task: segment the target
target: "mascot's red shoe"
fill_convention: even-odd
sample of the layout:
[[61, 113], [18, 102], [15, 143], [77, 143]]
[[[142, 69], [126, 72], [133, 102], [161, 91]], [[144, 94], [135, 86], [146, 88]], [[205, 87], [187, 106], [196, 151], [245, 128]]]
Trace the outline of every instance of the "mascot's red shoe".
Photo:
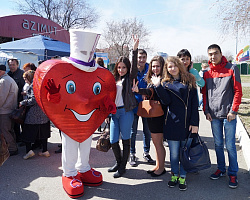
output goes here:
[[81, 179], [79, 175], [74, 176], [76, 177], [68, 177], [62, 176], [62, 181], [63, 187], [65, 191], [68, 195], [69, 197], [74, 198], [78, 198], [82, 196], [83, 196], [84, 192], [84, 187], [81, 181]]
[[84, 173], [77, 172], [80, 177], [83, 184], [83, 185], [90, 186], [97, 186], [101, 185], [103, 181], [102, 174], [99, 172], [91, 168], [90, 170]]

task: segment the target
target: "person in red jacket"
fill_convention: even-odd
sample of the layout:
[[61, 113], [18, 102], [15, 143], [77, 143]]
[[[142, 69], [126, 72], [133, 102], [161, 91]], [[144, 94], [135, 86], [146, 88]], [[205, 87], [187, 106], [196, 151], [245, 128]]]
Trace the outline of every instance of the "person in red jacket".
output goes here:
[[236, 65], [233, 65], [227, 61], [227, 59], [222, 55], [221, 48], [217, 44], [213, 44], [208, 47], [208, 51], [209, 63], [210, 70], [205, 72], [203, 77], [205, 81], [205, 85], [202, 89], [204, 103], [203, 108], [207, 120], [211, 121], [211, 126], [214, 139], [216, 155], [217, 157], [217, 171], [210, 176], [211, 179], [214, 180], [218, 179], [226, 174], [226, 170], [224, 150], [223, 127], [224, 129], [226, 148], [228, 153], [229, 161], [228, 173], [229, 179], [229, 188], [236, 188], [238, 185], [237, 174], [238, 170], [237, 153], [235, 143], [236, 121], [236, 115], [239, 108], [240, 102], [241, 104], [242, 91], [240, 75], [239, 71]]

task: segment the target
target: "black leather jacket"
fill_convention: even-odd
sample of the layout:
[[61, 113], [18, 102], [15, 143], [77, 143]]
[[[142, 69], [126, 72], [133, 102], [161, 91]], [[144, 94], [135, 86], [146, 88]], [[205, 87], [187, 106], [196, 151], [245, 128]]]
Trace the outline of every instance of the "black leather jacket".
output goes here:
[[19, 68], [14, 72], [13, 73], [10, 71], [9, 70], [8, 75], [14, 79], [18, 87], [18, 103], [22, 101], [23, 99], [23, 97], [21, 93], [23, 89], [23, 87], [25, 83], [24, 78], [23, 80], [23, 75], [24, 71]]
[[132, 90], [133, 79], [137, 80], [137, 71], [138, 73], [137, 63], [138, 49], [135, 51], [133, 51], [132, 60], [132, 66], [130, 74], [125, 76], [125, 80], [123, 82], [123, 87], [122, 94], [124, 105], [125, 111], [127, 112], [137, 107], [138, 103]]

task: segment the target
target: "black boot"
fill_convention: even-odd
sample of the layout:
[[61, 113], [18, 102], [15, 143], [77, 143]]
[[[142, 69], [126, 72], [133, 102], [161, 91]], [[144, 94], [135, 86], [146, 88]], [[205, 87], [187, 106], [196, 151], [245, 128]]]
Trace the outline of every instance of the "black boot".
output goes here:
[[108, 172], [115, 172], [119, 169], [121, 162], [122, 158], [121, 157], [121, 151], [120, 147], [119, 142], [115, 142], [117, 143], [111, 144], [112, 149], [116, 159], [116, 164], [112, 167], [108, 169]]
[[115, 177], [113, 178], [118, 178], [122, 176], [126, 171], [126, 166], [130, 153], [130, 139], [126, 140], [122, 140], [123, 146], [123, 155], [122, 160], [120, 166], [120, 167], [117, 172], [113, 175]]

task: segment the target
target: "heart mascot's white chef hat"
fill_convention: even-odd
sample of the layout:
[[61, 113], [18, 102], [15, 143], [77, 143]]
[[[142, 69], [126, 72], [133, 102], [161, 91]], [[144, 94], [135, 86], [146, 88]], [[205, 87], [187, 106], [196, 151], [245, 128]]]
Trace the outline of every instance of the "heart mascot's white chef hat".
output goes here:
[[70, 34], [70, 57], [66, 58], [67, 57], [63, 57], [62, 60], [66, 61], [72, 64], [81, 70], [88, 72], [92, 72], [96, 70], [98, 65], [95, 64], [94, 58], [94, 54], [98, 41], [100, 37], [100, 34], [89, 32], [87, 32], [81, 29], [71, 29], [69, 30]]

